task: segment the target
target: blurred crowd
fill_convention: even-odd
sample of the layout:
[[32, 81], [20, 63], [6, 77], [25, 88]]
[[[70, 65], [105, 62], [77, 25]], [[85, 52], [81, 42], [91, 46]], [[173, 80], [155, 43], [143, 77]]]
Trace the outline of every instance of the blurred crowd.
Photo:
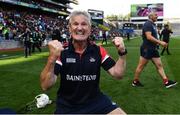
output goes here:
[[[59, 16], [59, 17], [48, 16], [48, 15], [42, 13], [41, 15], [34, 13], [26, 11], [24, 11], [18, 12], [17, 10], [13, 10], [5, 9], [0, 8], [0, 41], [3, 40], [11, 40], [22, 41], [26, 41], [27, 36], [25, 33], [29, 32], [30, 33], [30, 37], [29, 41], [33, 43], [39, 41], [40, 43], [38, 44], [42, 44], [43, 41], [49, 39], [57, 39], [60, 41], [66, 41], [70, 38], [67, 26], [67, 20], [63, 17]], [[103, 39], [103, 34], [106, 33], [106, 37], [109, 38], [111, 38], [115, 36], [120, 36], [120, 34], [119, 32], [114, 30], [108, 31], [103, 30], [98, 27], [97, 25], [93, 25], [92, 28], [92, 38], [95, 40], [99, 39]], [[37, 35], [33, 34], [36, 33]]]

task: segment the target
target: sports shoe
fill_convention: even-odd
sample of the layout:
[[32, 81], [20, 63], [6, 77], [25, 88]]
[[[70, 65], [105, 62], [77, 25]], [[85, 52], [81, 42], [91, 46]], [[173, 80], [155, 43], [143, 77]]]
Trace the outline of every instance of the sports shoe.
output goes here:
[[175, 86], [178, 82], [173, 81], [169, 80], [168, 79], [168, 83], [165, 84], [165, 87], [168, 88]]
[[132, 82], [132, 86], [137, 87], [143, 87], [144, 85], [139, 82], [141, 81], [135, 81], [135, 80]]

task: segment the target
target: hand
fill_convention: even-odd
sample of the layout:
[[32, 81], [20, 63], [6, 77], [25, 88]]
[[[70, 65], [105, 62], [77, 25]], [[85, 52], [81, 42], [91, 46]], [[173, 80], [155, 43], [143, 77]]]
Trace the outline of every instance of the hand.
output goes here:
[[50, 41], [48, 44], [50, 55], [50, 57], [54, 60], [56, 60], [60, 55], [62, 50], [63, 52], [64, 49], [62, 44], [60, 44], [62, 43], [57, 40], [53, 40], [54, 41]]
[[165, 47], [169, 46], [168, 45], [166, 42], [162, 41], [160, 43], [161, 46]]
[[123, 40], [123, 38], [121, 37], [114, 37], [116, 38], [112, 40], [112, 41], [118, 50], [118, 52], [124, 52], [125, 50], [125, 46]]

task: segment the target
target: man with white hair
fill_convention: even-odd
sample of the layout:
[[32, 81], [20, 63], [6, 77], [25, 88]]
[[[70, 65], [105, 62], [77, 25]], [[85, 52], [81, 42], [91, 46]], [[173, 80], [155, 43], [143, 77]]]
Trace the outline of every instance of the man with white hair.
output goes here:
[[157, 20], [158, 16], [156, 12], [150, 12], [148, 16], [149, 20], [146, 21], [143, 27], [142, 34], [143, 42], [140, 48], [140, 56], [138, 65], [135, 72], [134, 79], [132, 83], [132, 86], [142, 87], [144, 85], [139, 81], [139, 77], [146, 64], [151, 60], [156, 67], [157, 70], [163, 81], [163, 85], [164, 84], [166, 88], [169, 88], [176, 85], [177, 83], [177, 82], [169, 80], [167, 76], [164, 71], [164, 70], [160, 57], [158, 50], [159, 46], [160, 45], [164, 47], [167, 47], [167, 43], [158, 39], [157, 35], [157, 31], [155, 23]]
[[49, 48], [50, 52], [47, 63], [41, 74], [41, 86], [43, 90], [46, 90], [52, 86], [56, 81], [58, 75], [60, 74], [61, 79], [60, 82], [60, 87], [58, 91], [57, 96], [56, 109], [55, 114], [125, 114], [125, 112], [108, 98], [109, 97], [101, 92], [99, 87], [100, 77], [100, 70], [102, 66], [113, 78], [117, 79], [121, 79], [124, 74], [126, 66], [126, 56], [125, 56], [127, 52], [124, 45], [123, 38], [117, 37], [112, 41], [117, 49], [120, 56], [116, 63], [110, 56], [109, 56], [107, 52], [102, 46], [98, 46], [95, 44], [89, 42], [89, 38], [91, 33], [91, 19], [90, 15], [86, 12], [82, 11], [75, 11], [70, 14], [69, 19], [69, 28], [71, 39], [69, 46], [65, 49], [63, 48], [61, 43], [56, 40], [49, 42]]

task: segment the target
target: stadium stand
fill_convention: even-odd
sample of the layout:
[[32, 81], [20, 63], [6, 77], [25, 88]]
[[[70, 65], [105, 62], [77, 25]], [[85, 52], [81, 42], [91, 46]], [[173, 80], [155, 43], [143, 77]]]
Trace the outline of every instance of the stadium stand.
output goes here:
[[[30, 34], [31, 36], [37, 30], [40, 35], [39, 41], [41, 45], [47, 45], [47, 41], [51, 40], [53, 35], [54, 30], [57, 29], [61, 32], [60, 33], [62, 39], [63, 39], [65, 35], [68, 39], [70, 37], [69, 34], [67, 26], [67, 20], [66, 20], [70, 12], [68, 11], [72, 9], [69, 4], [71, 3], [76, 4], [78, 4], [78, 1], [74, 0], [40, 0], [42, 1], [36, 0], [31, 0], [33, 1], [25, 0], [2, 0], [4, 1], [0, 1], [0, 50], [15, 48], [23, 48], [25, 40], [26, 40], [24, 36], [26, 30], [28, 30], [32, 33]], [[100, 37], [100, 32], [109, 30], [107, 22], [104, 27], [104, 25], [97, 24], [93, 24], [92, 29], [92, 35], [95, 39], [99, 39]], [[117, 31], [113, 29], [109, 32], [109, 37], [114, 37], [112, 36], [120, 35], [118, 31]], [[33, 40], [32, 39], [29, 41], [33, 43]], [[30, 37], [33, 38], [32, 36]]]
[[56, 0], [41, 0], [43, 1], [35, 0], [30, 1], [28, 0], [2, 0], [4, 1], [0, 1], [0, 49], [12, 48], [17, 47], [22, 47], [24, 39], [20, 36], [26, 32], [24, 31], [28, 28], [33, 34], [33, 31], [37, 30], [40, 34], [41, 35], [40, 42], [46, 41], [46, 40], [50, 39], [54, 28], [58, 26], [62, 33], [60, 34], [66, 34], [68, 37], [67, 24], [66, 17], [68, 16], [70, 12], [69, 13], [68, 9], [73, 9], [68, 5], [71, 3], [77, 4], [79, 3], [75, 0], [60, 0], [62, 1]]

